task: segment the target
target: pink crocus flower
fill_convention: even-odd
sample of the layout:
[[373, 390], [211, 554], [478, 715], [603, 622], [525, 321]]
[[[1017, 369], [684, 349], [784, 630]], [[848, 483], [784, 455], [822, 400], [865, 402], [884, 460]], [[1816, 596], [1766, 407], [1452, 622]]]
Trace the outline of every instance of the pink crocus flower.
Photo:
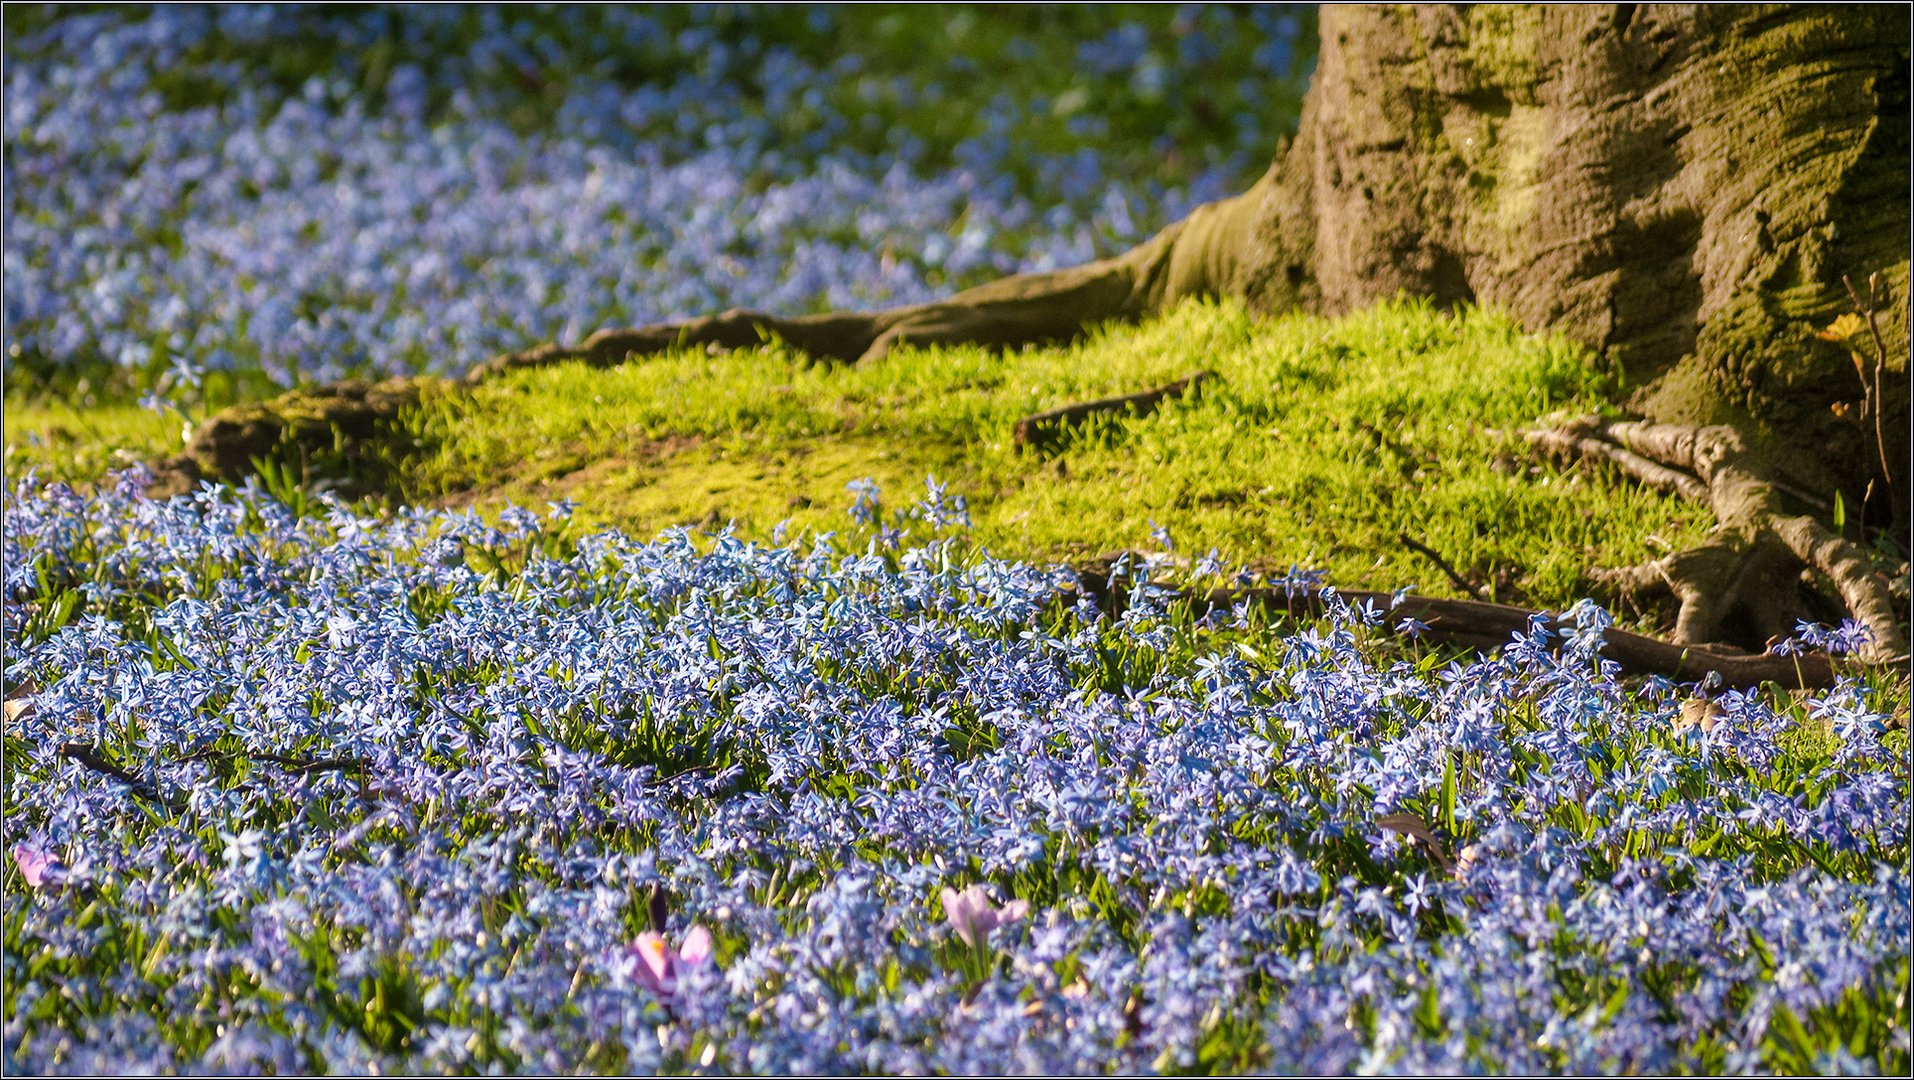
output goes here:
[[673, 949], [660, 934], [649, 930], [640, 934], [630, 950], [639, 962], [635, 975], [638, 981], [659, 998], [670, 998], [675, 992], [680, 975], [711, 963], [712, 942], [709, 933], [700, 925], [693, 924], [686, 932], [679, 948]]
[[1012, 900], [1000, 908], [993, 905], [981, 885], [972, 885], [960, 893], [948, 887], [942, 888], [941, 899], [948, 921], [958, 936], [969, 945], [980, 948], [992, 929], [1022, 920], [1028, 912], [1028, 903], [1023, 900]]
[[66, 867], [53, 855], [23, 846], [15, 846], [12, 851], [13, 858], [28, 886], [38, 888], [44, 885], [59, 884], [65, 880]]

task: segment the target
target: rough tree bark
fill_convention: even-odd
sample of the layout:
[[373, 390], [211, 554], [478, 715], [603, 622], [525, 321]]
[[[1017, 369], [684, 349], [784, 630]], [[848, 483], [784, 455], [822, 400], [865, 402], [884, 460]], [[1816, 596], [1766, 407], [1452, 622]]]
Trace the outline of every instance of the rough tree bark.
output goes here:
[[[1706, 549], [1596, 576], [1615, 590], [1672, 592], [1683, 604], [1675, 640], [1757, 647], [1801, 613], [1803, 576], [1831, 581], [1847, 610], [1874, 631], [1876, 659], [1907, 652], [1887, 584], [1853, 545], [1816, 519], [1835, 493], [1905, 541], [1908, 408], [1908, 12], [1892, 7], [1675, 7], [1624, 5], [1539, 8], [1490, 6], [1332, 7], [1322, 11], [1320, 61], [1295, 137], [1250, 191], [1203, 207], [1129, 252], [1079, 268], [1003, 279], [935, 303], [876, 312], [784, 317], [741, 311], [661, 326], [600, 332], [579, 345], [550, 345], [494, 359], [468, 377], [569, 359], [607, 365], [679, 345], [750, 347], [769, 332], [823, 359], [867, 361], [902, 343], [1020, 344], [1070, 338], [1096, 323], [1141, 317], [1190, 296], [1234, 295], [1261, 311], [1345, 312], [1402, 293], [1505, 308], [1531, 329], [1561, 331], [1621, 365], [1639, 423], [1582, 422], [1535, 434], [1543, 449], [1610, 460], [1640, 478], [1707, 502], [1722, 522]], [[1888, 370], [1872, 407], [1885, 415], [1883, 447], [1831, 409], [1863, 396], [1847, 353], [1814, 334], [1852, 305], [1842, 283], [1878, 275]], [[325, 391], [296, 406], [260, 406], [207, 424], [186, 457], [220, 473], [294, 413], [330, 408]]]

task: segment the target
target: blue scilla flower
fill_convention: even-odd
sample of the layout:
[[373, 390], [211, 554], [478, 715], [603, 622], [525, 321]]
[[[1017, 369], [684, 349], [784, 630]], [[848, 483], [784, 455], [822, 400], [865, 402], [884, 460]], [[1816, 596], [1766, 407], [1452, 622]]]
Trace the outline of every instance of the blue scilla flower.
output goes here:
[[[480, 36], [437, 51], [430, 43], [470, 33], [426, 12], [317, 15], [296, 10], [257, 20], [155, 11], [138, 18], [66, 17], [10, 45], [7, 128], [9, 144], [8, 344], [45, 363], [89, 357], [137, 365], [151, 355], [150, 329], [188, 334], [192, 364], [217, 369], [220, 352], [285, 383], [356, 371], [455, 370], [496, 352], [611, 324], [651, 322], [733, 305], [791, 311], [925, 301], [982, 277], [1084, 261], [1091, 235], [1128, 245], [1161, 221], [1133, 216], [1155, 193], [1122, 194], [1123, 183], [1083, 183], [1039, 160], [1034, 174], [1059, 176], [1050, 221], [1003, 180], [1016, 115], [1007, 102], [994, 137], [965, 144], [958, 173], [924, 176], [907, 151], [894, 161], [831, 149], [847, 120], [831, 111], [821, 90], [855, 70], [818, 70], [779, 47], [714, 45], [675, 82], [628, 87], [597, 73], [611, 40], [674, 48], [705, 36], [695, 24], [673, 42], [643, 13], [604, 12], [602, 33], [566, 26], [564, 43], [521, 20], [480, 21]], [[299, 37], [337, 43], [340, 75], [287, 89], [257, 85], [236, 61], [201, 59], [217, 39], [245, 41], [256, 51]], [[511, 89], [569, 48], [593, 57], [567, 73], [550, 128], [522, 133], [498, 119], [517, 106]], [[819, 119], [815, 147], [793, 158], [747, 103], [746, 55], [769, 100], [801, 99]], [[367, 99], [361, 50], [395, 32], [433, 62], [398, 63]], [[162, 75], [233, 87], [203, 104], [169, 110], [155, 86]], [[1240, 170], [1216, 169], [1195, 199], [1230, 191]], [[771, 176], [771, 186], [747, 200], [738, 185], [745, 175]], [[1194, 204], [1170, 194], [1162, 222]], [[848, 231], [861, 238], [854, 248], [821, 239]]]

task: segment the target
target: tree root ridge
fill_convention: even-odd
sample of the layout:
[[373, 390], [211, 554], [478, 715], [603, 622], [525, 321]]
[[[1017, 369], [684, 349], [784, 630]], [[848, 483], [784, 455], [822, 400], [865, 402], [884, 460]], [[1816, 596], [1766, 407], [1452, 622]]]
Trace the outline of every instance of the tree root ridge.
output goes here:
[[[1697, 681], [1715, 675], [1724, 687], [1749, 688], [1770, 682], [1809, 689], [1833, 686], [1837, 676], [1830, 658], [1822, 654], [1754, 654], [1672, 643], [1610, 627], [1604, 630], [1599, 656], [1618, 664], [1624, 673]], [[1482, 650], [1510, 644], [1514, 637], [1539, 629], [1562, 638], [1577, 631], [1552, 613], [1476, 600], [1463, 600], [1371, 591], [1335, 589], [1334, 596], [1354, 609], [1370, 605], [1389, 614], [1379, 628], [1392, 634]], [[1245, 603], [1303, 618], [1323, 617], [1331, 607], [1322, 587], [1215, 588], [1197, 591], [1173, 591], [1177, 598], [1191, 603], [1197, 616], [1228, 610]], [[1121, 609], [1126, 595], [1122, 587], [1112, 588], [1119, 562], [1130, 559], [1141, 565], [1141, 557], [1135, 552], [1113, 552], [1072, 566], [1082, 588], [1112, 612]]]
[[[639, 327], [599, 330], [578, 344], [551, 343], [496, 356], [473, 367], [461, 379], [397, 378], [374, 383], [357, 380], [289, 391], [271, 400], [230, 407], [201, 426], [182, 453], [158, 465], [154, 495], [181, 494], [203, 479], [236, 480], [252, 471], [252, 460], [280, 453], [335, 450], [341, 442], [369, 441], [380, 424], [393, 420], [428, 388], [472, 387], [510, 372], [573, 362], [604, 368], [678, 349], [703, 348], [717, 354], [779, 341], [819, 361], [837, 363], [879, 362], [898, 346], [958, 345], [1002, 349], [1072, 341], [1097, 324], [1133, 320], [1183, 296], [1212, 293], [1202, 275], [1172, 275], [1170, 264], [1186, 225], [1178, 222], [1148, 242], [1117, 257], [1055, 271], [1011, 276], [960, 292], [946, 300], [868, 312], [835, 312], [787, 317], [736, 308], [711, 316]], [[1249, 205], [1239, 197], [1210, 207]]]
[[[1526, 435], [1535, 448], [1559, 458], [1607, 461], [1644, 484], [1707, 504], [1718, 520], [1714, 538], [1700, 547], [1639, 566], [1592, 571], [1591, 579], [1616, 594], [1633, 599], [1672, 596], [1678, 605], [1672, 640], [1687, 647], [1727, 641], [1745, 648], [1759, 648], [1790, 635], [1799, 621], [1851, 617], [1865, 627], [1870, 639], [1861, 656], [1870, 663], [1900, 662], [1908, 655], [1904, 613], [1897, 609], [1889, 583], [1861, 546], [1823, 525], [1815, 516], [1789, 511], [1784, 500], [1820, 502], [1809, 493], [1797, 492], [1778, 476], [1779, 470], [1734, 427], [1678, 425], [1588, 418]], [[1839, 605], [1815, 593], [1810, 584], [1820, 578], [1831, 584]]]
[[551, 343], [497, 356], [468, 370], [462, 381], [472, 386], [510, 371], [576, 361], [594, 367], [616, 366], [632, 358], [654, 355], [675, 349], [701, 347], [715, 352], [746, 349], [778, 338], [820, 360], [854, 362], [871, 349], [894, 313], [837, 313], [797, 317], [784, 317], [734, 308], [714, 316], [637, 327], [599, 330], [575, 346]]
[[1666, 467], [1615, 444], [1593, 436], [1572, 426], [1528, 434], [1532, 444], [1556, 457], [1604, 460], [1616, 466], [1624, 473], [1654, 489], [1700, 502], [1707, 502], [1707, 486], [1691, 474]]

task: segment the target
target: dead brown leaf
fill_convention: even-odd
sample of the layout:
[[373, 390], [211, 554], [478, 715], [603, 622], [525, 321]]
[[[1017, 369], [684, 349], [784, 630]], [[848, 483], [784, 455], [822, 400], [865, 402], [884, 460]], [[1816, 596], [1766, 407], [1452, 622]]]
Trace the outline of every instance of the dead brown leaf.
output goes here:
[[1376, 820], [1381, 828], [1409, 836], [1421, 844], [1445, 872], [1452, 872], [1454, 867], [1441, 840], [1420, 817], [1411, 813], [1399, 812], [1382, 816]]

